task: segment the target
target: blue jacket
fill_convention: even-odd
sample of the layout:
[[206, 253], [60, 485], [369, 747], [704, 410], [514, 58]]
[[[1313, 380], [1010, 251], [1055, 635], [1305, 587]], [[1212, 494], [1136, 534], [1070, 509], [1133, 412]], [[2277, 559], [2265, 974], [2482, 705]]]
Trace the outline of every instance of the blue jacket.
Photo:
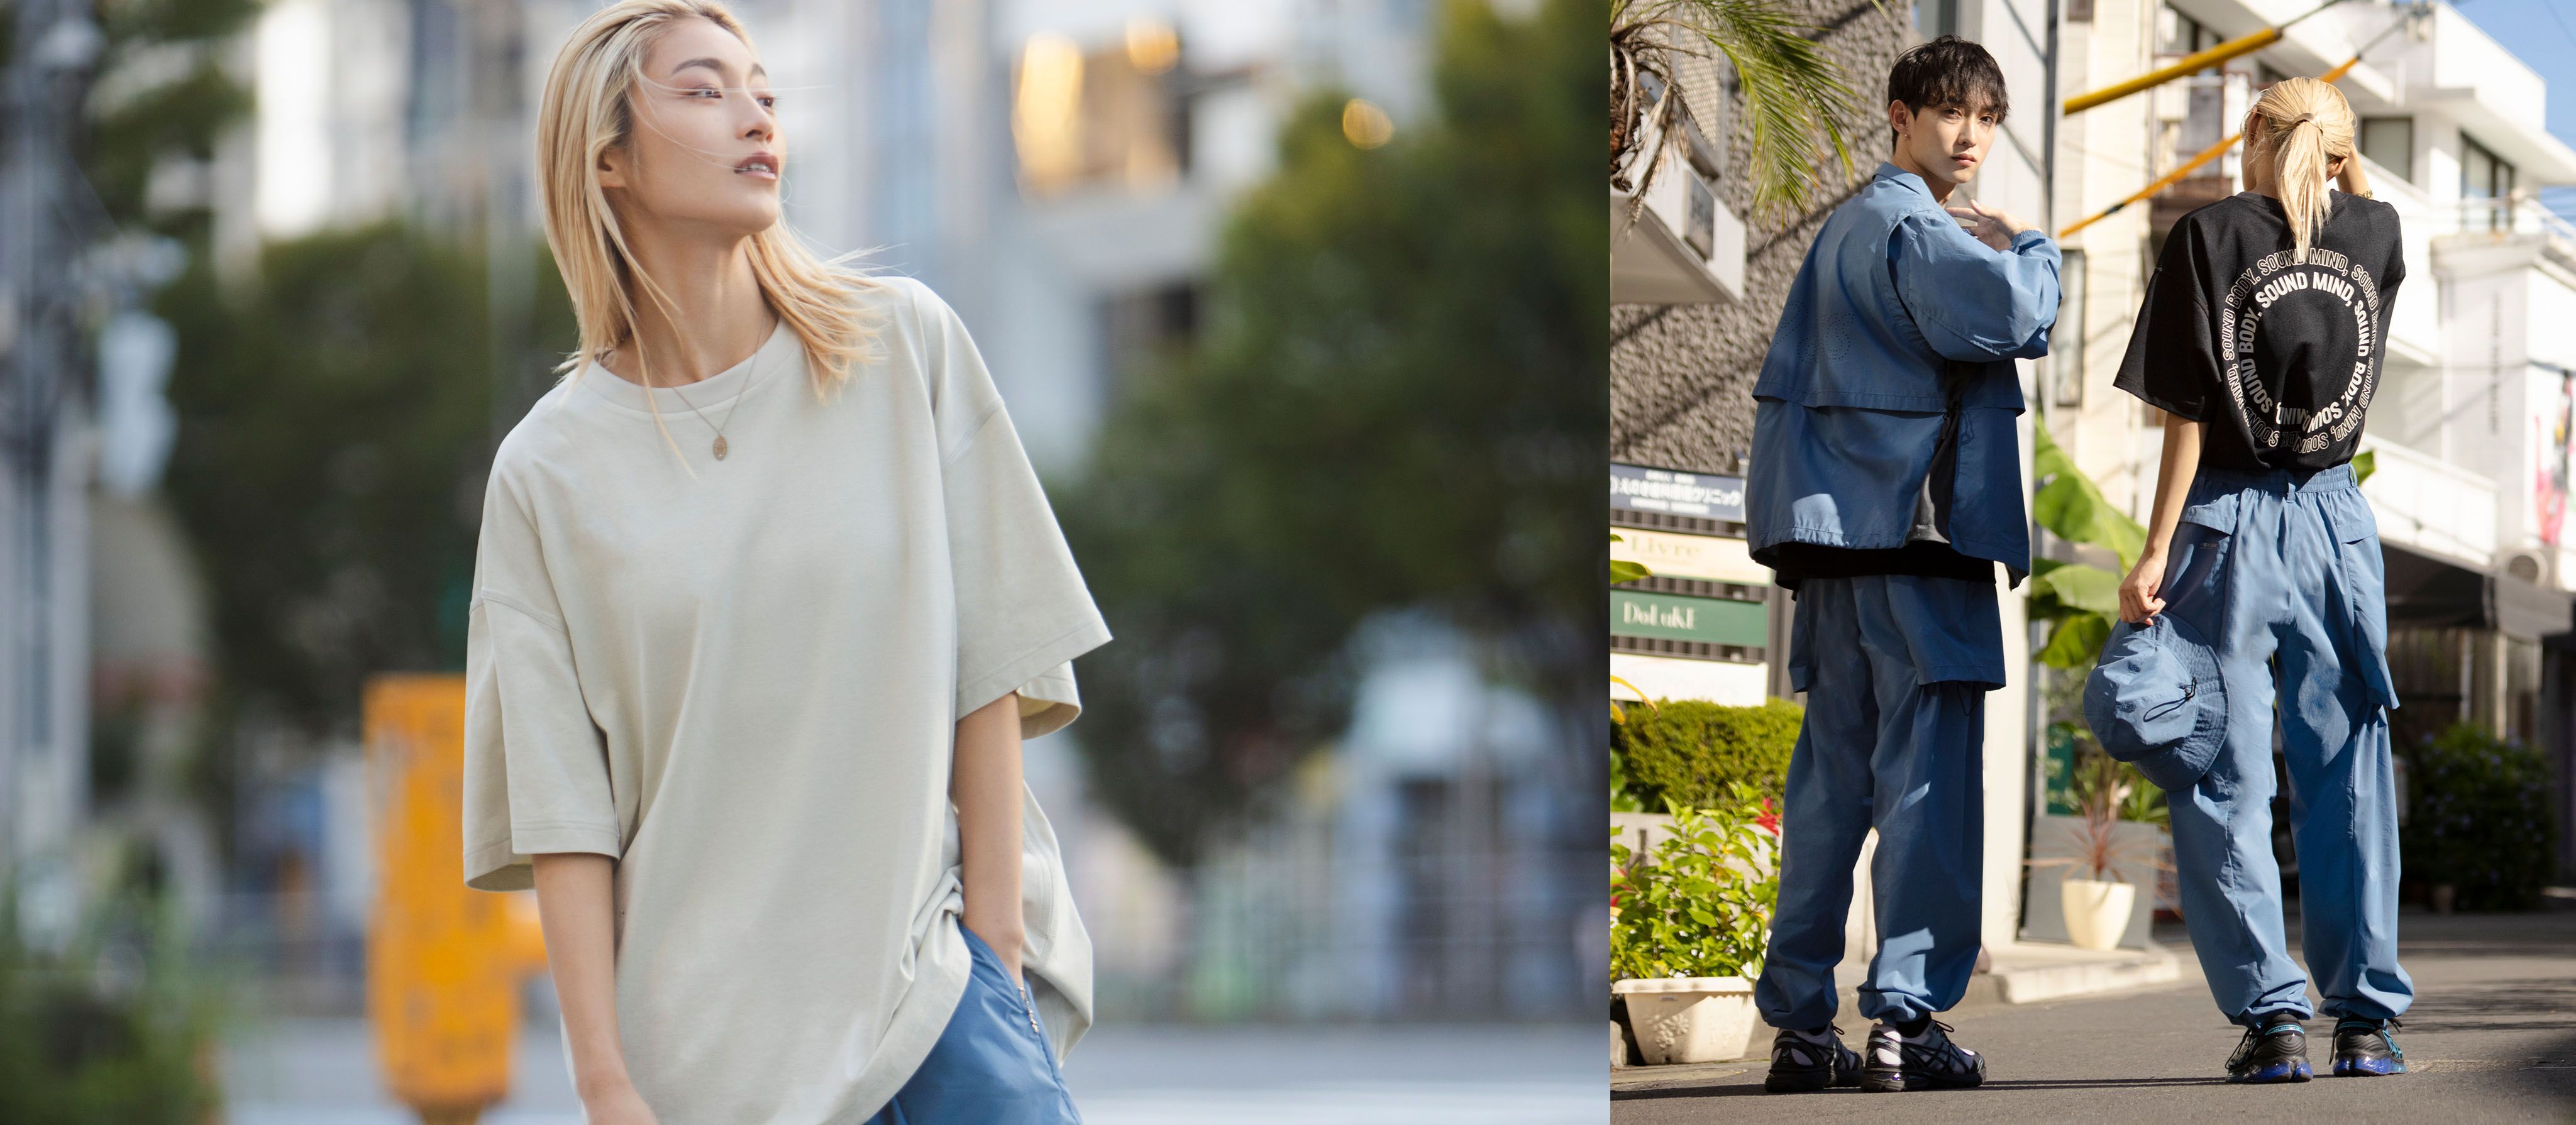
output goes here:
[[1882, 162], [1868, 185], [1827, 219], [1801, 265], [1755, 387], [1756, 421], [1745, 499], [1749, 546], [1758, 561], [1784, 541], [1870, 550], [1904, 546], [1950, 406], [1941, 378], [1952, 361], [1965, 380], [1946, 535], [1960, 554], [2002, 562], [2017, 586], [2030, 566], [2016, 417], [2025, 408], [2013, 359], [2044, 356], [2060, 299], [2058, 248], [2040, 231], [2017, 234], [2009, 251], [1997, 252], [1963, 231], [1917, 176]]

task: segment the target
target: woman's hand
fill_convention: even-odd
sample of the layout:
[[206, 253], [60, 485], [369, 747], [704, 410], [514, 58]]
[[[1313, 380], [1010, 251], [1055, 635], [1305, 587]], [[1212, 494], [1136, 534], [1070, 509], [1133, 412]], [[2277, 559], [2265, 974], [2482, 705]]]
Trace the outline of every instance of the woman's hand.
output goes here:
[[621, 1080], [608, 1085], [598, 1092], [584, 1095], [581, 1099], [588, 1125], [658, 1125], [658, 1119], [630, 1081]]
[[2166, 560], [2160, 550], [2141, 554], [2137, 563], [2118, 588], [2120, 620], [2133, 624], [2153, 625], [2156, 614], [2164, 608], [2166, 602], [2158, 596]]

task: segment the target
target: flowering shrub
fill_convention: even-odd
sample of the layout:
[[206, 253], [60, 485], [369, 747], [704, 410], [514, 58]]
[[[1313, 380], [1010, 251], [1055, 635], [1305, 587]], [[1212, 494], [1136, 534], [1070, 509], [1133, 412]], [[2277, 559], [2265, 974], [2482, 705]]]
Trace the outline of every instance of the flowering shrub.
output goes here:
[[2553, 870], [2554, 823], [2549, 804], [2551, 784], [2547, 763], [2538, 749], [2495, 738], [2472, 724], [2457, 724], [2437, 737], [2424, 738], [2409, 750], [2411, 813], [2400, 837], [2404, 874], [2457, 887], [2457, 907], [2467, 910], [2532, 910]]
[[1778, 890], [1775, 853], [1780, 821], [1769, 800], [1748, 785], [1733, 785], [1730, 801], [1713, 809], [1676, 808], [1670, 837], [1657, 843], [1647, 858], [1625, 844], [1613, 845], [1611, 960], [1614, 979], [1754, 976], [1760, 973]]

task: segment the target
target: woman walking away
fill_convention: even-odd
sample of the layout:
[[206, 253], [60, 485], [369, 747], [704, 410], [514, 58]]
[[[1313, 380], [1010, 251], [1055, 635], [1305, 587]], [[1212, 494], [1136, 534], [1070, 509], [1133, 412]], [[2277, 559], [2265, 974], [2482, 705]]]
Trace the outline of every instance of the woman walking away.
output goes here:
[[815, 259], [779, 219], [790, 153], [767, 74], [742, 24], [711, 0], [624, 0], [589, 15], [556, 55], [539, 108], [537, 157], [547, 236], [580, 324], [568, 376], [538, 401], [496, 450], [485, 498], [469, 623], [463, 856], [470, 887], [537, 892], [571, 1072], [590, 1124], [1066, 1125], [1079, 1120], [1057, 1060], [1090, 1022], [1091, 956], [1048, 825], [1022, 780], [1021, 740], [1066, 725], [1079, 711], [1070, 660], [1109, 640], [983, 361], [954, 311], [917, 281], [872, 278]]
[[[2184, 215], [2166, 240], [2115, 385], [2166, 411], [2163, 454], [2147, 547], [2120, 589], [2121, 619], [2087, 688], [2086, 713], [2104, 744], [2168, 790], [2182, 910], [2218, 1008], [2246, 1030], [2226, 1068], [2231, 1082], [2297, 1082], [2311, 1077], [2303, 1023], [2319, 1011], [2333, 1019], [2333, 1075], [2390, 1075], [2406, 1070], [2392, 1033], [2413, 992], [2397, 957], [2398, 848], [2388, 711], [2398, 705], [2385, 656], [2384, 566], [2373, 515], [2350, 466], [2381, 371], [2384, 329], [2404, 270], [2398, 216], [2390, 205], [2331, 188], [2354, 162], [2354, 114], [2332, 84], [2295, 77], [2270, 86], [2246, 117], [2248, 190]], [[2287, 949], [2271, 820], [2276, 702], [2299, 862], [2303, 952], [2324, 1002], [2312, 1010], [2306, 977]]]

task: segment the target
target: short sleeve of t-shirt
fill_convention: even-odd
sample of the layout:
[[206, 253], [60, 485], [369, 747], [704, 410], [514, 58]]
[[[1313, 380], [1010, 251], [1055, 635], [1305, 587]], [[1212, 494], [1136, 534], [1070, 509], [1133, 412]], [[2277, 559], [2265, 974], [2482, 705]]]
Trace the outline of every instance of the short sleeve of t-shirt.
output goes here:
[[2223, 388], [2208, 295], [2202, 291], [2204, 275], [2189, 224], [2181, 224], [2169, 236], [2151, 278], [2114, 386], [2156, 407], [2189, 420], [2206, 421], [2209, 397]]
[[914, 284], [939, 435], [944, 496], [957, 609], [957, 716], [963, 716], [1015, 690], [1021, 694], [1022, 737], [1034, 738], [1069, 725], [1081, 710], [1069, 661], [1110, 639], [985, 363], [955, 312], [926, 288]]
[[611, 784], [605, 740], [591, 718], [576, 674], [570, 638], [552, 591], [533, 524], [498, 470], [486, 496], [468, 624], [462, 822], [467, 886], [483, 890], [515, 890], [533, 887], [532, 855], [553, 852], [586, 852], [620, 856], [622, 832]]

